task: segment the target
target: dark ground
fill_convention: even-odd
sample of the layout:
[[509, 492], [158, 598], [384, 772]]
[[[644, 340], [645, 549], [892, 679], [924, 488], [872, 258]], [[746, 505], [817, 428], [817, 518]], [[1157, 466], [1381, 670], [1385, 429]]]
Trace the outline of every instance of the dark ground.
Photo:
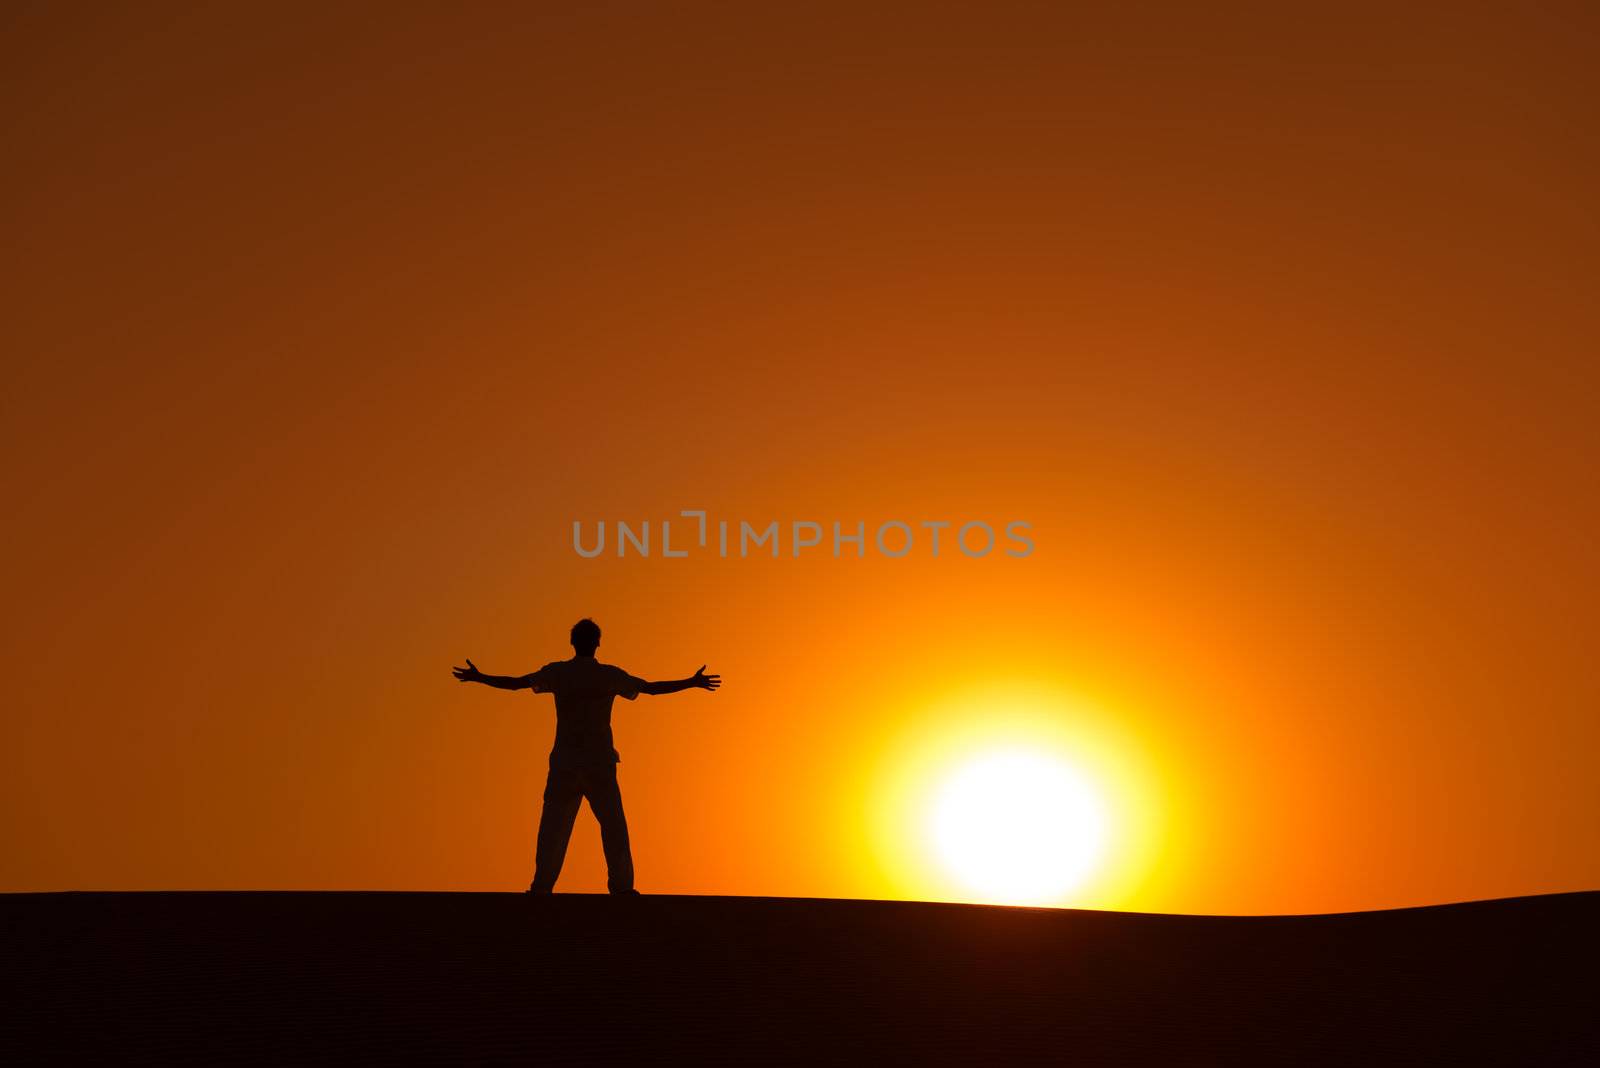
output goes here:
[[192, 893], [0, 894], [0, 1059], [16, 1064], [103, 1054], [115, 1061], [337, 1060], [378, 1059], [695, 1062], [966, 1062], [1369, 1063], [1375, 1059], [1413, 1063], [1600, 1064], [1600, 891], [1378, 912], [1301, 917], [1205, 917], [836, 900], [425, 893]]

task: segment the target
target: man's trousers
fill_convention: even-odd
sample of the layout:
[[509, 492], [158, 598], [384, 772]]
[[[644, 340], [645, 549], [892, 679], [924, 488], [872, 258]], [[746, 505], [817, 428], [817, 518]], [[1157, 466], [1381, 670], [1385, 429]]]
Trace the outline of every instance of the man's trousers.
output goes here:
[[614, 763], [561, 765], [551, 763], [545, 789], [536, 845], [536, 872], [530, 889], [536, 893], [551, 891], [560, 873], [577, 813], [583, 799], [588, 799], [591, 810], [600, 824], [603, 848], [608, 868], [608, 888], [612, 894], [632, 892], [634, 875], [627, 827]]

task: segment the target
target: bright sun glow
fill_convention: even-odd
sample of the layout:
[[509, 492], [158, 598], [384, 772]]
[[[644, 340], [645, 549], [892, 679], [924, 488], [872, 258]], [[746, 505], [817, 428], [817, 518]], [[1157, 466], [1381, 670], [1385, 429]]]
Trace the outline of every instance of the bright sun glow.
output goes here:
[[1012, 904], [1056, 903], [1094, 872], [1105, 846], [1107, 821], [1102, 800], [1086, 778], [1070, 765], [1046, 752], [1013, 747], [982, 753], [959, 765], [939, 786], [930, 810], [928, 829], [933, 850], [947, 874], [982, 901]]
[[[881, 881], [863, 884], [864, 895], [995, 904], [1114, 909], [1140, 908], [1157, 874], [1167, 829], [1164, 781], [1154, 773], [1145, 739], [1128, 727], [1137, 717], [1129, 707], [1093, 700], [1053, 681], [1003, 679], [963, 685], [941, 679], [936, 692], [907, 694], [909, 710], [900, 726], [869, 753], [863, 779], [869, 784], [873, 874]], [[855, 818], [862, 795], [842, 790], [839, 820]]]

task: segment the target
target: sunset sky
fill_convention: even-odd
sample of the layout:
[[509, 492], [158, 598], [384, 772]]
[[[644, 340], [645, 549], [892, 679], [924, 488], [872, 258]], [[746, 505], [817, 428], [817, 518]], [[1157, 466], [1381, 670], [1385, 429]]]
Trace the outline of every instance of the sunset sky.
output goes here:
[[[526, 886], [554, 715], [550, 697], [458, 685], [452, 664], [517, 675], [568, 655], [567, 627], [589, 615], [605, 629], [599, 657], [651, 680], [720, 671], [723, 689], [618, 702], [613, 723], [642, 891], [987, 900], [939, 857], [939, 800], [976, 754], [1022, 751], [1066, 766], [1101, 807], [1103, 841], [1081, 879], [1046, 903], [1150, 911], [1274, 913], [1361, 909], [1600, 887], [1600, 557], [1600, 216], [1593, 8], [1191, 5], [1112, 12], [1061, 5], [575, 5], [409, 11], [267, 5], [10, 5], [0, 17], [4, 160], [3, 727], [0, 736], [0, 890], [235, 888], [517, 890]], [[684, 508], [750, 523], [1029, 522], [1030, 556], [805, 552], [744, 558], [578, 557], [571, 525], [674, 520]], [[604, 889], [598, 831], [583, 813], [560, 889]]]

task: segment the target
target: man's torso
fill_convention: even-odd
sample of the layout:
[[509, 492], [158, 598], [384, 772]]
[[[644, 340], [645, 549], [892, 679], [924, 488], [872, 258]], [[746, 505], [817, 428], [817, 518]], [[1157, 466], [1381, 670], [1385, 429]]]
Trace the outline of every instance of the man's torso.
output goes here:
[[555, 741], [551, 754], [552, 763], [587, 764], [615, 764], [620, 758], [614, 747], [610, 721], [613, 699], [618, 696], [631, 700], [637, 696], [642, 682], [619, 667], [601, 663], [592, 657], [576, 657], [547, 664], [532, 676], [534, 693], [552, 693], [556, 701], [557, 725]]

